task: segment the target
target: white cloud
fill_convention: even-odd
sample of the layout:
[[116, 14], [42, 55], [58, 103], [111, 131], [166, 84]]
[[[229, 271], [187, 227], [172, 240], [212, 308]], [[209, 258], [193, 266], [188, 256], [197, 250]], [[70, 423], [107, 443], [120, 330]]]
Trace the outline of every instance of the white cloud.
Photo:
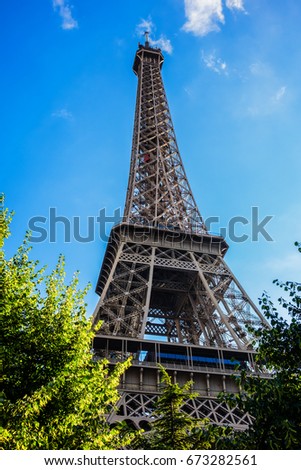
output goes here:
[[190, 86], [186, 86], [185, 88], [184, 86], [184, 90], [186, 94], [190, 97], [194, 96], [193, 95], [193, 92]]
[[156, 47], [160, 48], [161, 50], [166, 52], [169, 54], [171, 54], [173, 49], [171, 43], [171, 41], [163, 36], [162, 36], [157, 40], [152, 40], [150, 37], [150, 45]]
[[267, 116], [279, 112], [283, 110], [283, 105], [287, 104], [285, 98], [287, 91], [287, 86], [282, 86], [275, 91], [271, 94], [271, 83], [255, 83], [253, 87], [249, 89], [248, 98], [249, 103], [246, 109], [247, 114], [252, 117], [263, 116]]
[[154, 32], [156, 28], [150, 16], [146, 19], [142, 19], [140, 23], [137, 25], [136, 30], [136, 35], [141, 36], [146, 32], [150, 33], [149, 34], [149, 41], [150, 45], [156, 48], [159, 48], [164, 52], [171, 54], [173, 50], [173, 48], [170, 40], [168, 39], [163, 35], [162, 35], [157, 39], [153, 39]]
[[148, 19], [142, 19], [140, 23], [136, 26], [136, 32], [138, 36], [142, 36], [146, 31], [150, 33], [151, 35], [154, 29], [154, 25], [152, 21], [150, 16], [149, 15]]
[[217, 23], [224, 23], [224, 17], [222, 9], [222, 0], [184, 0], [185, 8], [185, 14], [187, 18], [187, 22], [183, 25], [183, 31], [190, 32], [198, 36], [203, 36], [207, 34], [212, 31], [219, 31], [220, 29]]
[[252, 63], [249, 67], [249, 69], [252, 75], [259, 77], [268, 77], [273, 75], [273, 72], [270, 66], [267, 64], [260, 61]]
[[52, 117], [58, 118], [66, 120], [73, 120], [73, 114], [65, 108], [62, 108], [52, 113]]
[[[220, 31], [220, 24], [225, 24], [225, 19], [223, 11], [223, 4], [222, 0], [184, 0], [185, 12], [187, 20], [182, 28], [184, 31], [192, 33], [197, 36], [204, 36], [213, 31]], [[234, 10], [245, 11], [244, 6], [244, 0], [225, 0], [225, 7], [233, 11]]]
[[71, 8], [72, 10], [72, 6], [71, 6], [64, 0], [53, 0], [53, 6], [54, 10], [58, 10], [59, 15], [62, 19], [62, 26], [61, 24], [62, 29], [69, 30], [73, 29], [78, 27], [78, 22], [73, 18]]
[[276, 93], [274, 97], [275, 101], [280, 101], [286, 93], [286, 86], [283, 86], [279, 88]]
[[267, 62], [256, 60], [248, 68], [248, 72], [245, 77], [243, 91], [240, 104], [238, 104], [243, 114], [253, 117], [262, 117], [271, 115], [275, 113], [282, 113], [287, 110], [291, 100], [291, 91], [282, 80], [277, 70]]
[[203, 51], [202, 52], [202, 59], [205, 66], [216, 73], [220, 74], [224, 74], [226, 75], [228, 74], [227, 65], [225, 61], [224, 61], [220, 58], [216, 56], [216, 52], [215, 51], [211, 53], [207, 54]]
[[233, 9], [242, 10], [240, 11], [245, 11], [244, 6], [244, 0], [226, 0], [226, 7], [233, 10]]

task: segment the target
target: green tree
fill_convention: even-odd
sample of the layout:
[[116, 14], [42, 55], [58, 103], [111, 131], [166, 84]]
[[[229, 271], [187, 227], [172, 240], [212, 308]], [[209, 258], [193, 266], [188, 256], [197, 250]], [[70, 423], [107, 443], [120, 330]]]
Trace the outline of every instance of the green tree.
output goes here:
[[111, 371], [106, 360], [94, 361], [91, 349], [93, 334], [90, 321], [86, 317], [86, 306], [84, 302], [85, 290], [78, 290], [78, 275], [76, 274], [69, 285], [65, 285], [64, 257], [60, 257], [57, 266], [50, 275], [46, 275], [44, 268], [38, 270], [38, 262], [30, 260], [29, 255], [30, 247], [26, 239], [15, 255], [9, 259], [5, 258], [4, 243], [10, 234], [9, 227], [12, 216], [3, 206], [2, 200], [0, 219], [0, 312], [0, 338], [3, 376], [1, 398], [2, 415], [1, 424], [1, 448], [6, 449], [116, 449], [128, 445], [134, 435], [122, 427], [109, 428], [105, 418], [118, 399], [117, 387], [121, 375], [129, 365], [128, 361], [117, 366]]
[[188, 437], [196, 423], [196, 421], [183, 411], [181, 409], [186, 400], [194, 398], [197, 395], [190, 392], [192, 383], [188, 382], [183, 386], [173, 382], [168, 373], [161, 367], [163, 390], [156, 403], [154, 414], [156, 418], [149, 433], [145, 435], [144, 439], [142, 443], [144, 449], [162, 449], [160, 450], [173, 449], [182, 450], [188, 448]]
[[[225, 399], [251, 415], [254, 419], [253, 423], [247, 431], [236, 435], [234, 444], [235, 448], [246, 449], [300, 449], [301, 443], [301, 295], [301, 284], [293, 281], [281, 282], [275, 279], [274, 284], [283, 289], [288, 298], [279, 297], [279, 304], [287, 313], [290, 321], [282, 317], [270, 299], [265, 293], [260, 300], [262, 310], [270, 322], [271, 328], [262, 328], [254, 332], [258, 345], [258, 353], [257, 364], [260, 371], [271, 373], [270, 378], [250, 377], [243, 372], [239, 380], [243, 392]], [[299, 251], [301, 252], [301, 245], [296, 242]]]
[[173, 381], [165, 369], [161, 367], [163, 390], [156, 403], [154, 411], [154, 421], [151, 425], [151, 430], [143, 433], [136, 441], [134, 446], [135, 448], [152, 450], [154, 449], [167, 450], [212, 449], [222, 448], [222, 443], [233, 431], [222, 427], [213, 426], [207, 419], [197, 419], [190, 416], [185, 410], [185, 406], [187, 402], [197, 397], [198, 393], [190, 391], [194, 382], [190, 381], [181, 386]]

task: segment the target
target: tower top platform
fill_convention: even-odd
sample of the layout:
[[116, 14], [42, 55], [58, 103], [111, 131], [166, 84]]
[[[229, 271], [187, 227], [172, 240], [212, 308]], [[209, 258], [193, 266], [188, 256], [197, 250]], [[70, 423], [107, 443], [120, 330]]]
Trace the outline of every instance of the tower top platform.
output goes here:
[[148, 41], [143, 45], [139, 43], [137, 52], [136, 53], [133, 66], [133, 70], [136, 75], [138, 75], [140, 65], [142, 60], [148, 60], [159, 63], [161, 69], [164, 61], [164, 57], [160, 48], [156, 48], [150, 47]]

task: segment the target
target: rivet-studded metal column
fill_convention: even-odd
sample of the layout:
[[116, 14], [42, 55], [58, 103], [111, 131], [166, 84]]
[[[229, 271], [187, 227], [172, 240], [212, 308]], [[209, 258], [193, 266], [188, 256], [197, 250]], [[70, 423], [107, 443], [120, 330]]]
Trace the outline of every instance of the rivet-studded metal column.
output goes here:
[[207, 416], [216, 424], [224, 423], [239, 428], [247, 427], [249, 418], [219, 402], [217, 396], [220, 391], [237, 391], [231, 375], [239, 363], [249, 373], [254, 373], [254, 354], [249, 326], [260, 326], [268, 324], [223, 259], [228, 247], [223, 237], [212, 235], [208, 232], [198, 209], [186, 176], [176, 140], [161, 75], [163, 56], [160, 50], [152, 48], [147, 44], [138, 46], [133, 69], [138, 78], [138, 84], [129, 179], [123, 221], [112, 229], [96, 289], [100, 299], [94, 313], [94, 325], [101, 319], [102, 325], [95, 338], [94, 348], [98, 357], [107, 357], [112, 365], [131, 356], [133, 365], [126, 373], [120, 386], [122, 393], [118, 413], [112, 413], [111, 420], [130, 419], [139, 427], [142, 422], [149, 419], [158, 393], [158, 364], [162, 364], [181, 384], [193, 377], [195, 391], [199, 391], [199, 398], [188, 403], [187, 407], [192, 415], [200, 417]]

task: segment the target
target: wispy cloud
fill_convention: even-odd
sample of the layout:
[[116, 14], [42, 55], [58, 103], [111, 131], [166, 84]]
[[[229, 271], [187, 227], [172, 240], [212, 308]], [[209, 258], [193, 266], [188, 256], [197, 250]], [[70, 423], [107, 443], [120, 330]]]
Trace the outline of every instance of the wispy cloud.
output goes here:
[[52, 117], [61, 119], [66, 120], [73, 120], [73, 115], [70, 111], [65, 108], [61, 108], [52, 113]]
[[286, 88], [287, 90], [286, 86], [281, 86], [277, 91], [275, 95], [274, 96], [274, 100], [278, 102], [283, 98], [286, 93]]
[[142, 19], [140, 23], [137, 25], [136, 29], [136, 33], [138, 36], [142, 36], [146, 31], [149, 33], [149, 42], [151, 46], [159, 48], [163, 51], [169, 54], [171, 54], [173, 50], [173, 48], [170, 40], [168, 39], [163, 35], [161, 35], [158, 39], [154, 39], [154, 33], [156, 29], [156, 28], [150, 16], [146, 19]]
[[260, 61], [258, 61], [253, 63], [249, 66], [249, 70], [251, 73], [251, 75], [264, 78], [265, 77], [271, 77], [273, 74], [273, 72], [270, 66], [267, 64]]
[[203, 62], [206, 67], [216, 73], [221, 74], [228, 75], [228, 70], [226, 62], [217, 56], [215, 51], [212, 52], [207, 54], [203, 51], [202, 52], [201, 56]]
[[185, 86], [184, 89], [185, 93], [190, 97], [194, 96], [193, 95], [193, 92], [191, 87], [189, 86]]
[[260, 60], [258, 60], [251, 63], [245, 71], [243, 75], [241, 98], [236, 104], [238, 114], [251, 117], [263, 117], [270, 116], [276, 113], [283, 113], [287, 111], [292, 99], [292, 90], [284, 81], [278, 70], [273, 67], [270, 63]]
[[66, 0], [53, 0], [53, 7], [56, 12], [57, 10], [62, 20], [62, 26], [61, 24], [62, 29], [66, 30], [70, 30], [78, 27], [78, 22], [73, 18], [72, 13], [72, 6], [68, 4]]
[[146, 19], [142, 19], [140, 23], [136, 26], [136, 32], [138, 36], [142, 36], [146, 31], [150, 33], [151, 35], [155, 27], [150, 16]]
[[245, 101], [247, 101], [247, 105], [245, 107], [247, 114], [254, 117], [261, 116], [267, 116], [284, 109], [283, 106], [288, 105], [289, 103], [287, 85], [283, 83], [281, 78], [269, 63], [259, 61], [252, 63], [249, 67], [249, 75], [245, 83]]
[[254, 117], [265, 116], [271, 115], [275, 113], [283, 110], [283, 106], [287, 105], [287, 100], [285, 99], [287, 94], [287, 87], [284, 85], [271, 91], [271, 85], [264, 83], [262, 84], [253, 84], [251, 88], [249, 89], [248, 98], [249, 103], [246, 107], [246, 111], [247, 115]]
[[172, 46], [171, 41], [162, 35], [161, 36], [159, 39], [155, 40], [154, 40], [150, 38], [150, 44], [155, 47], [157, 47], [169, 54], [171, 54], [173, 50]]
[[185, 13], [187, 20], [182, 28], [184, 31], [189, 32], [197, 36], [204, 36], [213, 31], [220, 31], [220, 25], [225, 23], [225, 18], [223, 10], [224, 6], [232, 11], [234, 10], [245, 11], [244, 7], [243, 0], [226, 0], [225, 4], [220, 0], [184, 0], [185, 9]]

